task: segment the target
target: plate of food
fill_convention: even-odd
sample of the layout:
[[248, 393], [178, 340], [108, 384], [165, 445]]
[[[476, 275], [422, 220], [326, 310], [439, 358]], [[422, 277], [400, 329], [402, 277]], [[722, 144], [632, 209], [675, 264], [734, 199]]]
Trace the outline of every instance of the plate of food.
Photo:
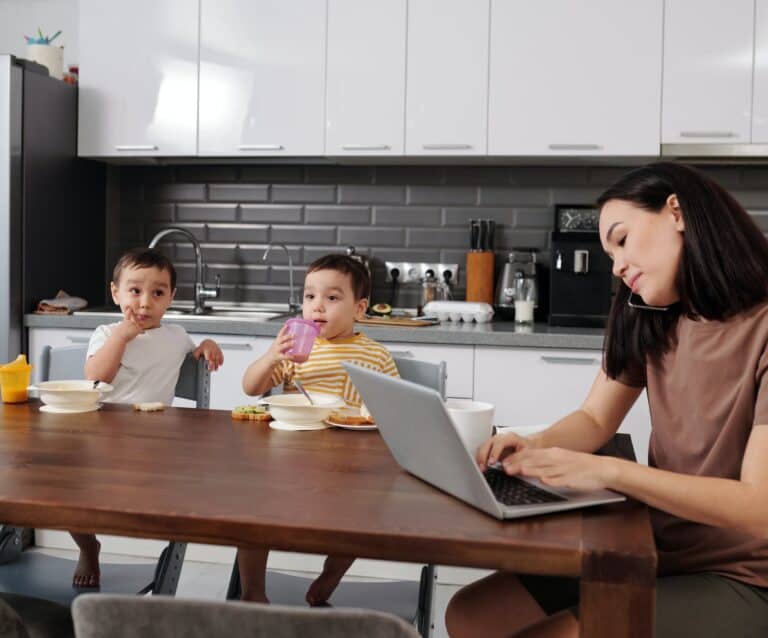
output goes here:
[[332, 411], [325, 421], [328, 425], [345, 429], [356, 430], [376, 430], [377, 426], [373, 418], [364, 406], [358, 408], [347, 407]]
[[237, 406], [232, 410], [231, 415], [234, 420], [265, 422], [272, 421], [272, 417], [268, 410], [264, 406], [256, 405], [248, 405], [246, 406]]

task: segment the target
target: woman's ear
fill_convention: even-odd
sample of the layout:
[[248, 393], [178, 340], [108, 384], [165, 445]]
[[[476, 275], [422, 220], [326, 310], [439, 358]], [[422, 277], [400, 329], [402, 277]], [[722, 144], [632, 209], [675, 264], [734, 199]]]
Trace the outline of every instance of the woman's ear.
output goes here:
[[683, 232], [685, 228], [682, 212], [677, 195], [673, 193], [666, 199], [666, 204], [669, 209], [674, 221], [676, 230]]

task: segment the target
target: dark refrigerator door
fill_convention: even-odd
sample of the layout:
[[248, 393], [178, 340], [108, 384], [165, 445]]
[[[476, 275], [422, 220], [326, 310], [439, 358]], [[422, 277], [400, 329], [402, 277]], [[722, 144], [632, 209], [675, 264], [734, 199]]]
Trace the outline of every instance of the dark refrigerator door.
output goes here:
[[24, 75], [23, 166], [24, 215], [22, 304], [24, 313], [32, 312], [40, 300], [53, 297], [59, 289], [87, 299], [92, 305], [101, 305], [104, 297], [104, 166], [77, 157], [77, 88], [52, 78], [27, 71]]

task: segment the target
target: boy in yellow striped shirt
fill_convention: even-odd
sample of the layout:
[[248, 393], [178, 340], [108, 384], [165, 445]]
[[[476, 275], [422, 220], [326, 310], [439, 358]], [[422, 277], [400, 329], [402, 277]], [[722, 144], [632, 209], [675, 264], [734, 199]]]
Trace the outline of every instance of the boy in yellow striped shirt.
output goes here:
[[[307, 390], [339, 395], [351, 406], [361, 406], [361, 398], [342, 366], [342, 362], [350, 362], [394, 376], [400, 376], [388, 350], [382, 345], [363, 334], [355, 332], [355, 321], [365, 315], [371, 283], [368, 272], [360, 262], [344, 255], [327, 255], [313, 262], [308, 268], [304, 283], [303, 318], [317, 322], [321, 330], [307, 361], [303, 363], [296, 362], [287, 353], [293, 345], [293, 338], [283, 326], [267, 353], [250, 365], [244, 375], [242, 384], [246, 395], [260, 395], [282, 382], [286, 391], [295, 391], [292, 381], [297, 378]], [[268, 603], [265, 588], [265, 577], [268, 549], [257, 550], [239, 548], [238, 561], [242, 586], [242, 599]], [[311, 606], [326, 602], [355, 558], [329, 556], [325, 561], [323, 571], [309, 588], [305, 599]]]

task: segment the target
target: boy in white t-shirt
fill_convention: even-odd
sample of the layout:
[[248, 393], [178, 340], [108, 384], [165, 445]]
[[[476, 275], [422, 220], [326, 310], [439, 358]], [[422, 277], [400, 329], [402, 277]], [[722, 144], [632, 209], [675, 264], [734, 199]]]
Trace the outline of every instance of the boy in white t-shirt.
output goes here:
[[[223, 352], [213, 340], [205, 339], [197, 347], [182, 327], [177, 325], [162, 325], [161, 320], [176, 294], [176, 273], [172, 263], [160, 252], [149, 249], [134, 249], [124, 254], [115, 266], [110, 286], [113, 300], [119, 306], [124, 317], [123, 321], [98, 327], [90, 339], [85, 367], [85, 378], [92, 380], [99, 380], [112, 384], [115, 389], [104, 399], [114, 403], [161, 402], [168, 405], [172, 402], [182, 363], [190, 351], [197, 358], [203, 356], [207, 362], [209, 370], [214, 371], [223, 363]], [[80, 556], [72, 584], [81, 587], [95, 587], [99, 585], [99, 543], [93, 534], [71, 534], [80, 549]]]

